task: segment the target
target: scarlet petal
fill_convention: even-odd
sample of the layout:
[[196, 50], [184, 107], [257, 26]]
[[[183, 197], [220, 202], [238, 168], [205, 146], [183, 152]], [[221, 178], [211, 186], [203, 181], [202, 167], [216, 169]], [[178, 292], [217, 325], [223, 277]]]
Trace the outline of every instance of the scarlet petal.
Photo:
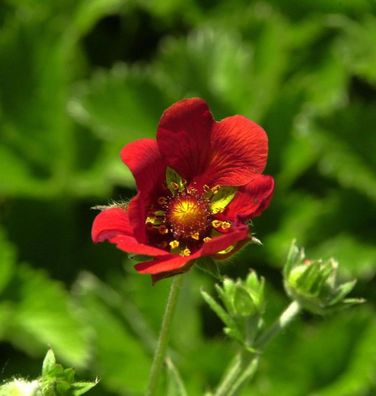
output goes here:
[[153, 256], [161, 256], [166, 255], [166, 251], [140, 243], [133, 237], [133, 230], [130, 225], [128, 213], [126, 210], [119, 208], [110, 208], [98, 214], [94, 221], [92, 229], [92, 238], [94, 242], [102, 242], [106, 240], [111, 243], [116, 244], [119, 249], [129, 253], [139, 254]]
[[166, 167], [161, 157], [158, 146], [156, 141], [152, 139], [139, 139], [125, 146], [121, 152], [121, 157], [123, 161], [133, 173], [139, 191], [148, 192], [163, 182]]
[[203, 172], [206, 168], [208, 164], [210, 151], [210, 137], [212, 128], [215, 123], [206, 103], [202, 99], [196, 98], [182, 100], [176, 103], [166, 110], [162, 116], [159, 125], [157, 135], [157, 140], [160, 151], [168, 166], [177, 171], [181, 176], [190, 181], [194, 177]]
[[140, 273], [153, 275], [170, 272], [175, 272], [181, 269], [191, 261], [201, 256], [197, 251], [196, 253], [190, 256], [168, 255], [163, 257], [159, 257], [155, 260], [138, 264], [135, 266], [136, 270]]
[[[199, 257], [213, 255], [223, 250], [232, 245], [236, 244], [240, 241], [245, 241], [248, 237], [248, 227], [245, 225], [239, 225], [239, 227], [232, 232], [215, 238], [207, 242], [196, 252], [190, 256], [168, 255], [156, 258], [155, 260], [138, 264], [135, 267], [138, 272], [145, 274], [157, 275], [162, 274], [183, 272], [188, 269], [195, 259], [198, 259]], [[162, 278], [170, 275], [159, 277]]]
[[241, 224], [232, 231], [221, 236], [216, 237], [203, 244], [201, 256], [207, 256], [214, 255], [219, 252], [229, 247], [229, 246], [236, 245], [238, 242], [243, 241], [248, 239], [248, 234], [249, 230], [247, 225]]
[[119, 208], [110, 208], [99, 213], [96, 217], [93, 223], [92, 230], [92, 239], [95, 243], [102, 242], [120, 234], [125, 235], [132, 235], [132, 228], [130, 225], [127, 211], [123, 209]]
[[128, 236], [124, 235], [118, 235], [110, 239], [110, 242], [116, 244], [117, 248], [126, 252], [129, 253], [144, 255], [149, 256], [165, 256], [167, 252], [163, 250], [144, 244], [140, 243], [133, 237]]
[[211, 145], [210, 162], [205, 173], [198, 178], [198, 183], [211, 185], [234, 186], [241, 186], [247, 184], [250, 178], [255, 174], [262, 173], [266, 165], [268, 150], [268, 141], [266, 133], [259, 125], [243, 116], [237, 115], [223, 119], [221, 122], [216, 123], [211, 135]]
[[273, 177], [266, 175], [254, 175], [248, 184], [240, 188], [236, 195], [223, 214], [223, 218], [233, 220], [237, 218], [241, 219], [243, 221], [253, 218], [261, 214], [268, 206], [272, 197], [274, 189], [274, 181]]

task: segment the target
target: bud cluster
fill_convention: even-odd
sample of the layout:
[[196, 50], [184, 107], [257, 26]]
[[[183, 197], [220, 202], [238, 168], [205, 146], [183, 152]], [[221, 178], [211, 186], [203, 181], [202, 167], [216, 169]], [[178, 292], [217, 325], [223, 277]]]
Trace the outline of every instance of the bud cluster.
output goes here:
[[338, 262], [332, 258], [325, 260], [310, 260], [305, 258], [304, 248], [298, 248], [294, 241], [291, 246], [284, 269], [284, 285], [287, 293], [291, 298], [295, 300], [305, 309], [313, 313], [323, 315], [349, 306], [349, 305], [363, 302], [363, 299], [351, 299], [345, 298], [352, 290], [355, 285], [356, 281], [354, 280], [342, 283], [338, 283], [337, 276]]
[[262, 323], [262, 314], [264, 313], [265, 305], [264, 295], [265, 283], [263, 278], [259, 278], [256, 273], [251, 271], [245, 280], [238, 279], [235, 281], [229, 278], [225, 278], [221, 285], [216, 284], [216, 289], [222, 304], [220, 304], [203, 290], [202, 293], [204, 299], [225, 324], [224, 332], [230, 337], [243, 344], [246, 348], [250, 349], [254, 339]]

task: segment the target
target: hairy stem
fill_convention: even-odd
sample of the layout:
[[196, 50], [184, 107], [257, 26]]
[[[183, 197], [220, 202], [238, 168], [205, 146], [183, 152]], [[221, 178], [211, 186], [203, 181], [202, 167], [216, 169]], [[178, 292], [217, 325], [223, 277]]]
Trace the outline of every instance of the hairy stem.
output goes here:
[[160, 375], [163, 365], [168, 343], [171, 324], [177, 301], [183, 278], [183, 275], [176, 275], [173, 279], [171, 285], [163, 318], [159, 336], [150, 372], [149, 380], [145, 396], [155, 396], [157, 389]]

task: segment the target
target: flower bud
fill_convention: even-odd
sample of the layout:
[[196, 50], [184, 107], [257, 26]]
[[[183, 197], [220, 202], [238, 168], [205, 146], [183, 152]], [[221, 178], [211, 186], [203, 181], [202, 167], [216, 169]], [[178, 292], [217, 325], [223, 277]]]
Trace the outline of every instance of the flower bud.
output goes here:
[[264, 308], [264, 278], [258, 278], [255, 272], [250, 272], [245, 281], [238, 278], [235, 282], [231, 279], [227, 278], [223, 281], [223, 287], [217, 286], [217, 290], [226, 308], [230, 315], [245, 317], [252, 316], [263, 312]]
[[323, 315], [345, 307], [351, 304], [360, 303], [364, 301], [361, 299], [345, 299], [355, 285], [356, 280], [338, 284], [337, 277], [338, 262], [333, 258], [326, 260], [309, 260], [305, 258], [304, 249], [297, 247], [293, 241], [289, 252], [286, 264], [284, 268], [284, 282], [285, 288], [290, 297], [298, 302], [303, 308], [314, 313]]

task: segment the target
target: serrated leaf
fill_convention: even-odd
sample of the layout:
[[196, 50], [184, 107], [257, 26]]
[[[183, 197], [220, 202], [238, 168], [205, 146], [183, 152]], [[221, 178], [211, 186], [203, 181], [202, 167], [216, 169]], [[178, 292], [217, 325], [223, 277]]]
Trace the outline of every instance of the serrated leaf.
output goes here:
[[19, 298], [12, 301], [12, 297], [4, 296], [13, 303], [13, 320], [7, 333], [8, 339], [27, 350], [35, 352], [49, 344], [62, 358], [77, 366], [82, 365], [87, 355], [87, 341], [84, 335], [83, 326], [72, 306], [72, 302], [68, 294], [59, 283], [47, 277], [43, 272], [34, 270], [25, 266], [19, 266], [16, 277], [17, 286], [12, 290], [17, 291]]
[[[93, 368], [100, 378], [103, 385], [109, 390], [116, 392], [120, 389], [131, 393], [142, 392], [146, 381], [151, 361], [145, 349], [139, 339], [140, 335], [134, 335], [129, 329], [124, 319], [113, 307], [102, 300], [111, 299], [111, 294], [102, 299], [100, 294], [111, 292], [106, 287], [97, 289], [97, 285], [93, 284], [88, 287], [82, 281], [77, 284], [77, 288], [80, 292], [80, 302], [86, 314], [88, 324], [94, 331], [92, 335], [91, 344], [96, 352], [96, 357]], [[132, 320], [132, 318], [127, 318], [127, 320]], [[115, 302], [115, 306], [119, 305]]]
[[103, 139], [121, 141], [123, 145], [138, 138], [154, 137], [159, 118], [168, 104], [162, 92], [153, 81], [149, 72], [135, 68], [131, 69], [119, 64], [109, 71], [98, 72], [89, 80], [77, 85], [75, 92], [69, 103], [68, 111], [75, 120], [89, 128]]

